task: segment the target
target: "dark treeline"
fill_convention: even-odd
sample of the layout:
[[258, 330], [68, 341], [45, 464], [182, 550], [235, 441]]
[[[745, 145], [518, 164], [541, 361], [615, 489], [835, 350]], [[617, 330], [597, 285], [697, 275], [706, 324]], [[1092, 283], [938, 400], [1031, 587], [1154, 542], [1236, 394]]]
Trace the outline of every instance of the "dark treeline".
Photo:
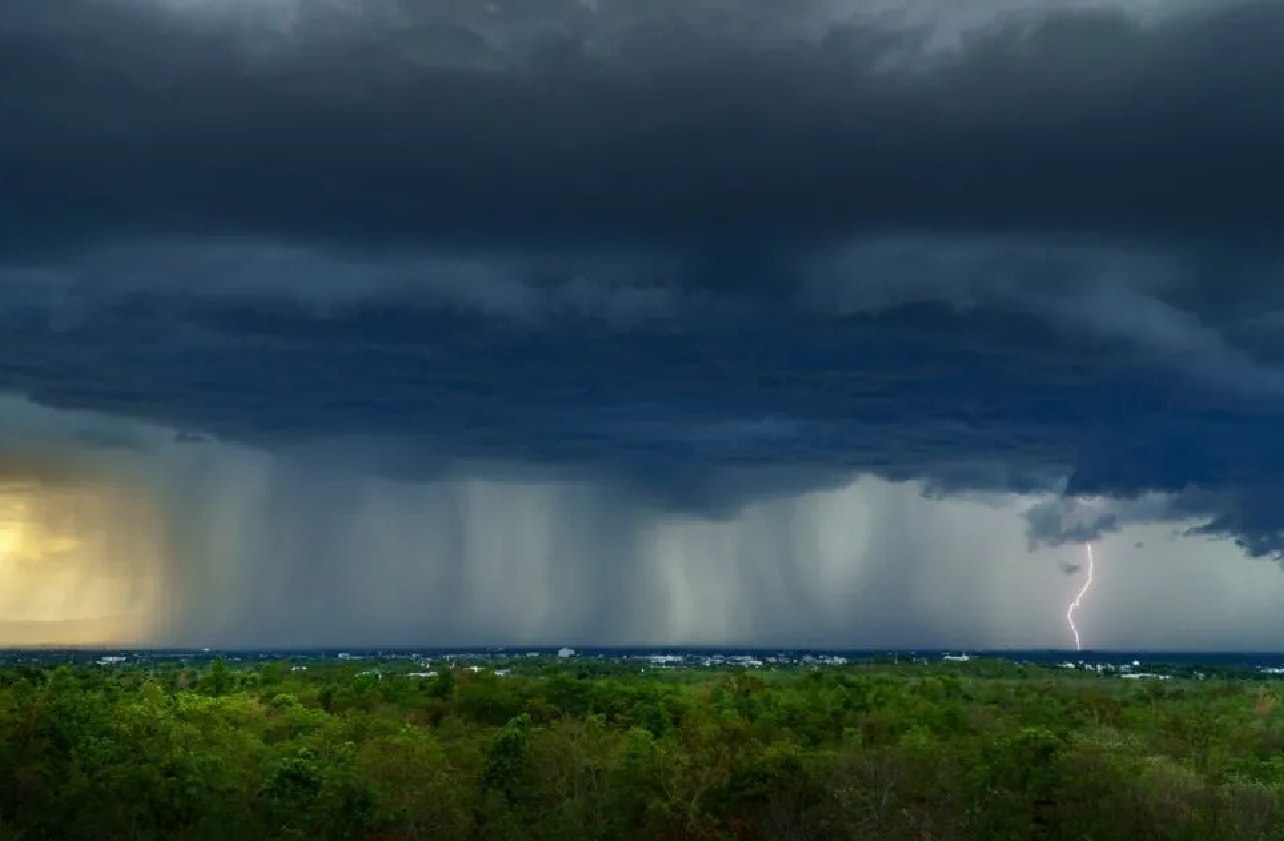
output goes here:
[[0, 671], [0, 839], [647, 839], [1239, 839], [1284, 838], [1284, 709], [1272, 684], [1225, 680], [1145, 682], [993, 666], [811, 669], [754, 672], [646, 671], [622, 665], [526, 664], [507, 676], [439, 666], [436, 678], [417, 678], [383, 667], [272, 664], [241, 667], [220, 662], [202, 666], [5, 668]]

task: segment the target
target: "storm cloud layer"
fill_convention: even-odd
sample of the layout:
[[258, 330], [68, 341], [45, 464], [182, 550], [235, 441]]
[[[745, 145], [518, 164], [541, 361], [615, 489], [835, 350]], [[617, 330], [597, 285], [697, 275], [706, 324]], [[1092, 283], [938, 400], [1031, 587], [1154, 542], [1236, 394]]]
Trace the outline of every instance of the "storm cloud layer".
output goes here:
[[[215, 566], [234, 554], [248, 578], [227, 593], [287, 587], [304, 567], [271, 565], [312, 521], [342, 511], [431, 549], [434, 570], [470, 558], [447, 591], [518, 550], [469, 550], [398, 524], [439, 511], [435, 536], [469, 528], [465, 499], [509, 522], [576, 522], [576, 546], [550, 543], [545, 553], [581, 559], [561, 571], [600, 597], [563, 627], [591, 637], [657, 584], [656, 565], [697, 563], [690, 548], [655, 550], [666, 516], [737, 528], [765, 509], [782, 569], [806, 569], [805, 531], [790, 531], [813, 494], [840, 494], [869, 473], [955, 502], [1014, 493], [1032, 549], [1153, 525], [1236, 542], [1253, 556], [1283, 552], [1284, 250], [1279, 244], [1284, 190], [1284, 6], [1274, 2], [757, 2], [513, 2], [72, 0], [0, 7], [0, 392], [21, 397], [0, 420], [0, 471], [20, 477], [98, 469], [172, 501], [194, 484], [216, 497], [170, 511], [173, 544]], [[256, 500], [233, 519], [263, 537], [222, 543], [210, 530], [235, 497]], [[172, 472], [212, 448], [245, 467], [228, 474]], [[28, 400], [86, 421], [48, 427], [13, 409]], [[762, 582], [769, 559], [723, 546], [720, 557]], [[746, 584], [739, 597], [763, 623], [780, 611]], [[317, 544], [375, 541], [372, 524]], [[637, 619], [612, 640], [681, 621]], [[898, 549], [878, 574], [912, 577]], [[474, 627], [445, 612], [433, 628]], [[598, 559], [615, 535], [623, 560]], [[848, 628], [836, 617], [808, 639]]]
[[344, 245], [419, 245], [428, 240], [666, 240], [689, 248], [743, 250], [747, 228], [780, 238], [846, 234], [852, 226], [1064, 230], [1162, 235], [1171, 230], [1270, 238], [1280, 218], [1284, 105], [1278, 92], [1284, 13], [1275, 2], [1089, 3], [938, 2], [651, 2], [366, 2], [77, 0], [56, 4], [10, 4], [0, 15], [0, 110], [7, 128], [0, 143], [5, 248], [58, 248], [85, 238], [163, 231], [308, 237]]

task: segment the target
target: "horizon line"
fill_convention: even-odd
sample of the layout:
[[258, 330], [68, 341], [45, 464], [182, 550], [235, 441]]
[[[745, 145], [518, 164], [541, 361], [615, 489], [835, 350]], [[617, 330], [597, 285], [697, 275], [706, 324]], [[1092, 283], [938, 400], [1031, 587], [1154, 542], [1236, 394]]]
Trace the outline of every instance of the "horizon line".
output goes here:
[[57, 652], [89, 652], [240, 653], [311, 652], [321, 651], [378, 653], [383, 652], [445, 651], [454, 652], [507, 652], [558, 651], [565, 648], [581, 651], [616, 650], [620, 651], [821, 652], [874, 655], [922, 654], [950, 653], [980, 655], [1028, 654], [1033, 653], [1079, 656], [1090, 654], [1184, 654], [1284, 656], [1284, 647], [1276, 649], [1138, 648], [1104, 648], [1082, 649], [1047, 647], [968, 647], [946, 646], [890, 647], [863, 647], [800, 645], [683, 643], [679, 644], [551, 644], [547, 643], [511, 644], [366, 644], [222, 645], [218, 646], [75, 644], [32, 644], [0, 645], [0, 653]]

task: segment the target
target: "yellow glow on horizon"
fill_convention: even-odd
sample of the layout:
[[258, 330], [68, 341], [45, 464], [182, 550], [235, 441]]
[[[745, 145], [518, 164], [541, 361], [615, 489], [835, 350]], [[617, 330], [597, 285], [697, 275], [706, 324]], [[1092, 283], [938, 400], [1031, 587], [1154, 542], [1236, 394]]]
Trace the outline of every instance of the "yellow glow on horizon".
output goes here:
[[160, 586], [162, 534], [155, 509], [136, 493], [102, 482], [55, 485], [0, 483], [0, 645], [53, 645], [124, 644], [144, 641], [155, 622]]
[[0, 565], [9, 559], [28, 560], [40, 560], [75, 550], [83, 545], [80, 539], [67, 535], [50, 533], [21, 522], [0, 522]]

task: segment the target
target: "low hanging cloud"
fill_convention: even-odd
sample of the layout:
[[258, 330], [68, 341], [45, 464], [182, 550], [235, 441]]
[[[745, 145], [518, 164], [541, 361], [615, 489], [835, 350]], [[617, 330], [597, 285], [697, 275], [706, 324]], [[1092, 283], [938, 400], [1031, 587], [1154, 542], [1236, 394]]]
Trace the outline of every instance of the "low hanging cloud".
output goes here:
[[[1129, 498], [1155, 491], [1188, 500], [1172, 517], [1205, 517], [1210, 533], [1239, 537], [1255, 553], [1274, 553], [1277, 527], [1265, 512], [1246, 513], [1245, 501], [1273, 494], [1284, 458], [1271, 433], [1283, 408], [1277, 347], [1237, 343], [1240, 315], [1270, 306], [1269, 284], [1227, 284], [1218, 307], [1195, 307], [1217, 280], [1180, 252], [1112, 250], [1024, 240], [917, 240], [868, 240], [836, 259], [828, 252], [741, 277], [739, 288], [697, 264], [568, 255], [532, 259], [480, 255], [358, 262], [325, 253], [215, 242], [124, 250], [31, 269], [0, 270], [0, 281], [14, 292], [0, 308], [15, 353], [0, 364], [0, 386], [53, 405], [145, 418], [169, 427], [280, 451], [295, 451], [400, 478], [440, 477], [460, 459], [623, 483], [667, 508], [727, 517], [755, 499], [844, 483], [855, 472], [924, 481], [933, 493], [1044, 492]], [[1110, 530], [1105, 523], [1075, 532], [1052, 526], [1035, 530], [1056, 542]]]

